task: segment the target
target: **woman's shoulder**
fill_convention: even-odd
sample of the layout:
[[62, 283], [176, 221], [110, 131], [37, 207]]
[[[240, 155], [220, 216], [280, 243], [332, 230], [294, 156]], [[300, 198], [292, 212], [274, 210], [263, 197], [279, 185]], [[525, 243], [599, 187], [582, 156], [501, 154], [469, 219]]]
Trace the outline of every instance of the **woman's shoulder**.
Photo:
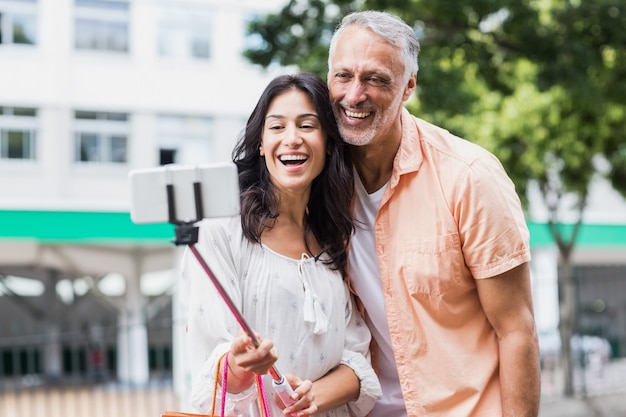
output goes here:
[[242, 230], [240, 218], [237, 216], [232, 217], [214, 218], [207, 218], [198, 223], [200, 233], [210, 241], [219, 241], [220, 243], [238, 241], [242, 238]]

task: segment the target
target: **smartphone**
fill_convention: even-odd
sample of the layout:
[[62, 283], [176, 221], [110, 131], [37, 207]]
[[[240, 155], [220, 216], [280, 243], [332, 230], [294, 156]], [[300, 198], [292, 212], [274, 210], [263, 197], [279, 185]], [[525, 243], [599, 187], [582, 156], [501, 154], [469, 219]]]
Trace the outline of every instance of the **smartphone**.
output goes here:
[[[168, 187], [173, 195], [171, 200], [174, 206], [175, 220], [179, 222], [193, 222], [202, 218], [215, 217], [228, 217], [238, 215], [240, 210], [240, 192], [237, 166], [232, 162], [197, 165], [181, 165], [171, 164], [153, 168], [132, 170], [129, 174], [131, 197], [131, 220], [136, 224], [159, 223], [166, 223], [171, 222], [168, 198]], [[199, 188], [202, 212], [197, 214], [196, 195], [194, 187]]]

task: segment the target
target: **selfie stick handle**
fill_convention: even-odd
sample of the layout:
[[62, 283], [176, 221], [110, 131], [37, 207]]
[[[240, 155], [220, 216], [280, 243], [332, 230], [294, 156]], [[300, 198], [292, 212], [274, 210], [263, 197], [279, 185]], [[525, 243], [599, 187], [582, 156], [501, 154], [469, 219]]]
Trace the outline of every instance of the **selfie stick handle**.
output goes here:
[[[169, 222], [176, 225], [175, 231], [176, 237], [174, 243], [177, 245], [185, 244], [191, 251], [205, 272], [208, 276], [238, 322], [251, 339], [255, 348], [259, 346], [259, 341], [254, 332], [221, 284], [216, 278], [206, 262], [201, 255], [195, 246], [198, 240], [199, 227], [194, 224], [204, 218], [200, 182], [193, 182], [195, 203], [196, 219], [192, 221], [184, 222], [177, 219], [174, 200], [174, 191], [172, 183], [166, 185], [168, 208]], [[271, 376], [274, 389], [285, 405], [289, 406], [296, 401], [291, 397], [293, 390], [282, 374], [278, 371], [276, 367], [272, 366], [269, 370]]]
[[[194, 244], [188, 244], [189, 248], [200, 264], [213, 283], [218, 292], [222, 297], [233, 314], [241, 326], [252, 340], [254, 346], [258, 347], [260, 343], [254, 332], [221, 284], [216, 278], [197, 249]], [[269, 369], [272, 379], [272, 384], [276, 392], [286, 406], [292, 405], [295, 401], [291, 396], [293, 390], [282, 374], [274, 366]]]

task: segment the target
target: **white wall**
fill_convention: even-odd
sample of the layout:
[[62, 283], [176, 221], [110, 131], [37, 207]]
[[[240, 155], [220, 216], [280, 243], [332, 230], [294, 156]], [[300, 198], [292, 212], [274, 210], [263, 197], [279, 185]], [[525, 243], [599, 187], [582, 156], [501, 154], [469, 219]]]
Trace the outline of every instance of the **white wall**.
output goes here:
[[[284, 1], [257, 1], [191, 0], [184, 3], [211, 5], [212, 23], [211, 60], [197, 60], [165, 59], [157, 54], [157, 27], [160, 2], [155, 0], [134, 0], [130, 9], [130, 45], [128, 54], [115, 54], [74, 49], [74, 0], [39, 0], [38, 42], [37, 46], [3, 45], [0, 49], [0, 106], [20, 106], [37, 108], [39, 124], [37, 140], [38, 156], [36, 161], [0, 161], [0, 208], [128, 210], [128, 173], [131, 169], [158, 165], [156, 118], [159, 114], [180, 114], [212, 117], [214, 141], [186, 151], [181, 148], [182, 163], [210, 162], [228, 160], [235, 140], [261, 92], [272, 76], [285, 70], [266, 71], [243, 60], [245, 20], [249, 15], [277, 9]], [[128, 112], [130, 116], [129, 155], [128, 164], [73, 164], [73, 112], [78, 109], [86, 110]]]

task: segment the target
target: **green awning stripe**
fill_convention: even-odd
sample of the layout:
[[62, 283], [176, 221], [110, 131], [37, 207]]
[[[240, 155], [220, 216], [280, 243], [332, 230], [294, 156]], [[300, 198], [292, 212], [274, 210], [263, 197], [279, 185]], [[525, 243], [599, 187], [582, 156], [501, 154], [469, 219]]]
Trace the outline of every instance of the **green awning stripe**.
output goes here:
[[[31, 239], [52, 243], [91, 243], [120, 241], [125, 243], [160, 242], [169, 245], [174, 237], [174, 227], [170, 224], [158, 224], [138, 225], [133, 223], [128, 212], [43, 211], [31, 210], [0, 210], [0, 239]], [[626, 247], [626, 225], [609, 225], [583, 224], [576, 243], [580, 247]], [[543, 223], [529, 222], [528, 226], [531, 234], [531, 247], [552, 246], [553, 241], [547, 225]], [[562, 225], [562, 229], [566, 235], [571, 233], [573, 225]]]
[[[582, 224], [579, 231], [576, 244], [579, 247], [626, 247], [626, 225], [611, 225], [589, 224]], [[554, 241], [550, 233], [548, 225], [543, 223], [528, 222], [531, 238], [531, 247], [539, 247], [552, 245]], [[564, 224], [559, 226], [563, 236], [571, 237], [575, 225], [570, 224]]]
[[0, 211], [0, 238], [28, 238], [46, 242], [73, 242], [80, 243], [101, 242], [105, 241], [109, 242], [120, 241], [126, 243], [156, 242], [161, 241], [169, 244], [174, 237], [173, 224], [155, 224], [139, 225], [132, 223], [129, 212], [98, 212], [13, 210], [14, 211]]

